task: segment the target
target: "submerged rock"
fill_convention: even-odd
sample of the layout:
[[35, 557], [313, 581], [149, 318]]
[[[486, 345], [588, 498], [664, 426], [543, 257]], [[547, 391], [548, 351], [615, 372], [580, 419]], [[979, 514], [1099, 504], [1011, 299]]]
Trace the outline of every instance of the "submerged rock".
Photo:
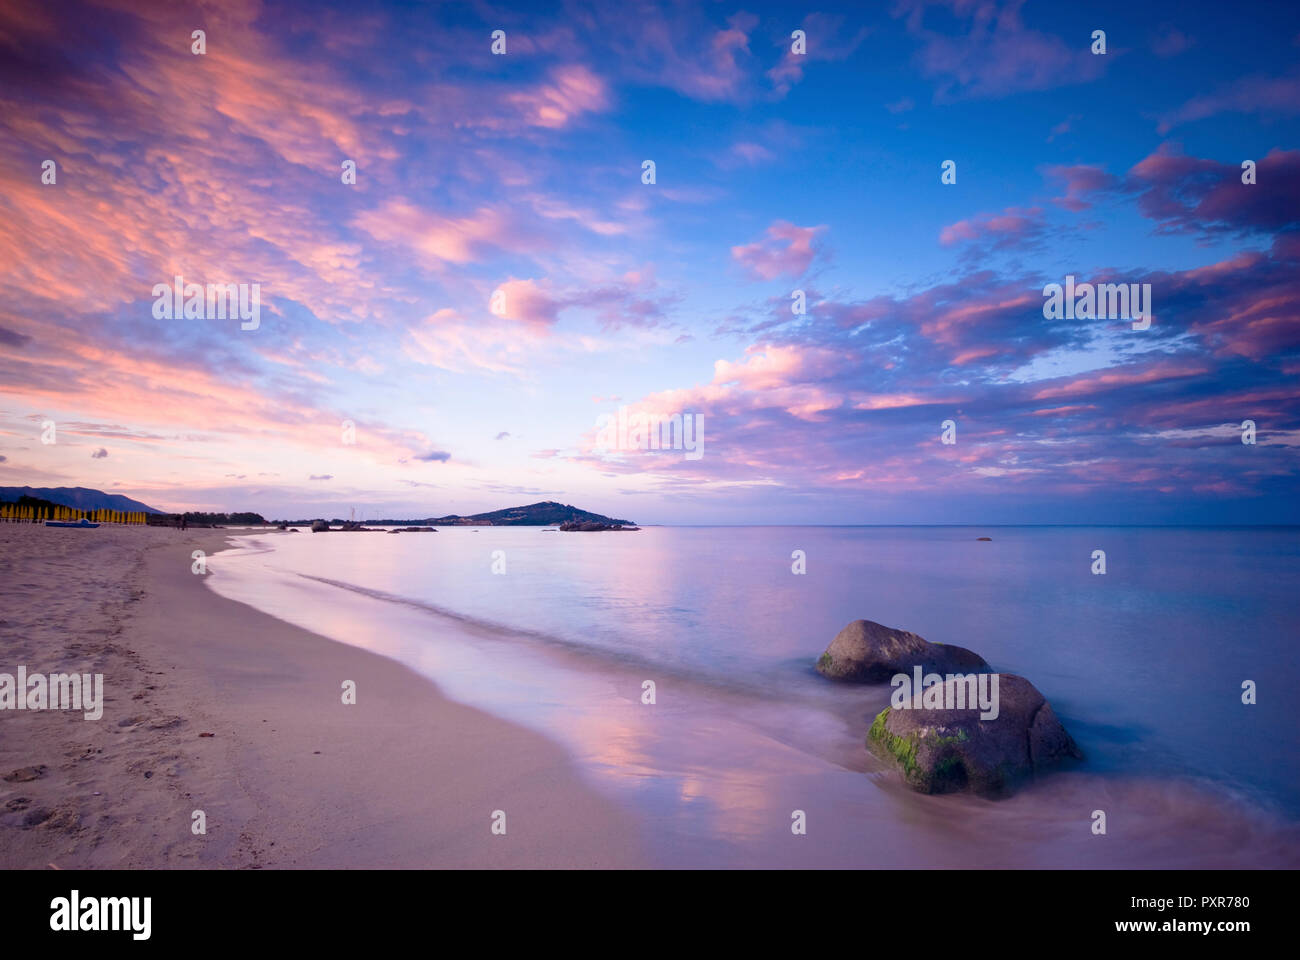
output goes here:
[[[982, 719], [979, 707], [963, 709], [887, 708], [876, 717], [867, 736], [867, 746], [874, 754], [898, 763], [905, 783], [915, 791], [930, 794], [967, 790], [981, 796], [995, 798], [1008, 796], [1021, 781], [1064, 762], [1084, 757], [1041, 693], [1025, 678], [1009, 674], [994, 674], [997, 679], [996, 718]], [[944, 704], [955, 703], [956, 687], [963, 682], [955, 677], [944, 682]]]
[[872, 683], [887, 682], [897, 673], [911, 674], [913, 668], [919, 666], [927, 673], [972, 672], [989, 670], [989, 665], [977, 654], [963, 647], [930, 642], [913, 633], [883, 626], [875, 622], [861, 619], [852, 622], [842, 629], [818, 660], [817, 671], [832, 679]]

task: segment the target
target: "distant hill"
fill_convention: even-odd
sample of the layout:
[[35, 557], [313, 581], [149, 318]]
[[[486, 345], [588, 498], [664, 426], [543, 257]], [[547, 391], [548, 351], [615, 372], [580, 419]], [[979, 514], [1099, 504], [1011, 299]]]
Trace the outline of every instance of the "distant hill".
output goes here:
[[615, 519], [552, 501], [546, 501], [464, 517], [456, 515], [428, 519], [424, 522], [430, 525], [464, 525], [479, 524], [504, 526], [525, 525], [547, 526], [576, 521], [602, 523], [611, 525], [634, 526], [630, 520]]
[[24, 495], [69, 507], [85, 510], [109, 509], [128, 512], [139, 511], [156, 514], [163, 512], [131, 498], [118, 494], [109, 494], [95, 489], [78, 487], [38, 488], [25, 487], [0, 487], [0, 501], [14, 502]]

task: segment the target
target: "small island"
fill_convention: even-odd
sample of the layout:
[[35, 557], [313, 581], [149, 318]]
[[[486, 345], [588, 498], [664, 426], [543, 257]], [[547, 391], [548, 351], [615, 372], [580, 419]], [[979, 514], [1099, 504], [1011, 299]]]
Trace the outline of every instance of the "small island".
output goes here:
[[543, 501], [527, 505], [467, 516], [451, 515], [419, 521], [426, 525], [449, 526], [463, 525], [476, 526], [539, 526], [564, 528], [564, 524], [600, 524], [608, 528], [630, 528], [636, 525], [630, 520], [612, 518], [553, 501]]

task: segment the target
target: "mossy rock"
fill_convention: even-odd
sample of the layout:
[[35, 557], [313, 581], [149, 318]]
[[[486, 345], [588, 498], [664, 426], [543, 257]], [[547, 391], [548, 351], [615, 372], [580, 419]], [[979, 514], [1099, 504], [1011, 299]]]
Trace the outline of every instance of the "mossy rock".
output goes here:
[[884, 709], [874, 718], [865, 743], [871, 752], [898, 765], [905, 783], [918, 793], [935, 794], [967, 790], [981, 796], [997, 798], [1009, 795], [1024, 781], [1061, 764], [1082, 759], [1081, 752], [1041, 693], [1025, 678], [998, 673], [998, 717], [982, 721], [979, 709]]

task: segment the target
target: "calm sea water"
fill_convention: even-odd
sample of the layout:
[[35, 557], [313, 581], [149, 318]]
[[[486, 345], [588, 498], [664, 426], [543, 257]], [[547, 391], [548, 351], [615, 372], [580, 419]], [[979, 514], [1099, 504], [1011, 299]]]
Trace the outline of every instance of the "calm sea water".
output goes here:
[[[1071, 866], [1296, 865], [1300, 810], [1300, 725], [1293, 696], [1300, 687], [1300, 531], [1293, 529], [858, 527], [647, 528], [635, 533], [573, 534], [530, 528], [443, 528], [436, 533], [267, 534], [213, 559], [209, 584], [218, 592], [334, 638], [396, 658], [431, 677], [452, 697], [539, 729], [565, 744], [588, 779], [641, 814], [652, 862], [677, 865], [974, 866]], [[1078, 770], [1046, 777], [1006, 802], [913, 795], [862, 748], [869, 717], [888, 703], [888, 688], [833, 685], [810, 667], [841, 626], [861, 617], [974, 649], [999, 671], [1024, 674], [1045, 694], [1089, 758]], [[809, 813], [809, 836], [794, 838], [788, 827], [795, 808]], [[1088, 827], [1093, 809], [1107, 810], [1109, 835], [1097, 838]], [[1240, 702], [1245, 680], [1258, 684], [1258, 704]], [[658, 686], [655, 706], [640, 703], [647, 678]], [[1106, 575], [1092, 574], [1094, 550], [1106, 551]], [[791, 573], [795, 549], [806, 554], [806, 575]]]

